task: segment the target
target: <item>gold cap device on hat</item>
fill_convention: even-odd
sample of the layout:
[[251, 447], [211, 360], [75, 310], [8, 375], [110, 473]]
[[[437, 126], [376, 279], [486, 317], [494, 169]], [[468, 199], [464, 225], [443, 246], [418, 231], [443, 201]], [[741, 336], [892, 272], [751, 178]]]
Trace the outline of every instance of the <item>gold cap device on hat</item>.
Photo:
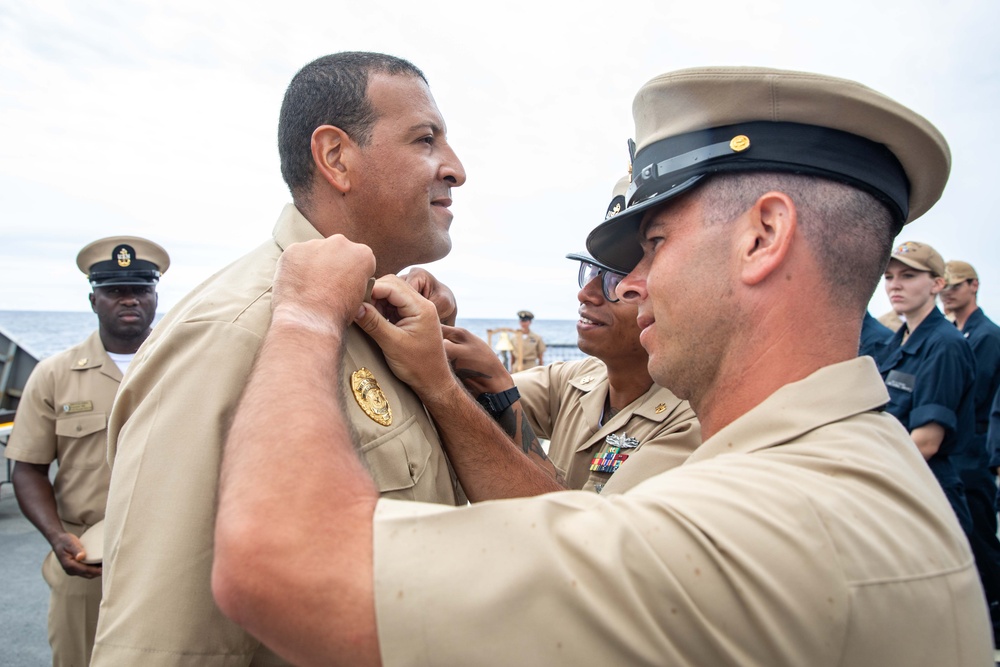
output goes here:
[[944, 277], [946, 270], [944, 259], [934, 248], [927, 244], [912, 241], [908, 241], [898, 245], [893, 251], [891, 257], [914, 269], [929, 272], [936, 277]]
[[638, 231], [643, 214], [699, 184], [707, 176], [717, 173], [774, 171], [818, 176], [857, 187], [882, 201], [901, 225], [916, 219], [939, 199], [950, 173], [951, 153], [944, 138], [929, 121], [886, 96], [853, 81], [809, 73], [750, 67], [712, 67], [674, 71], [655, 78], [641, 88], [633, 103], [636, 139], [630, 146], [632, 157], [632, 182], [625, 197], [625, 208], [594, 229], [587, 239], [587, 249], [599, 262], [628, 273], [641, 259]]
[[161, 246], [144, 238], [131, 236], [115, 236], [97, 240], [84, 247], [77, 256], [77, 266], [88, 278], [93, 287], [104, 287], [120, 285], [156, 285], [161, 275], [168, 269], [170, 262], [168, 254]]

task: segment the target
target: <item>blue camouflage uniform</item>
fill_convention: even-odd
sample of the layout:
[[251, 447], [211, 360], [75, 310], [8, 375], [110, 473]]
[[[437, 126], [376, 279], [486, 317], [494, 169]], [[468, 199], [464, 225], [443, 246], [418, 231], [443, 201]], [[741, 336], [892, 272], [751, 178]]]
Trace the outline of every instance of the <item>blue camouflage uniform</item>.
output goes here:
[[934, 307], [903, 344], [904, 326], [890, 338], [878, 366], [891, 397], [886, 411], [897, 417], [909, 432], [934, 421], [944, 427], [945, 435], [938, 451], [928, 460], [928, 464], [943, 489], [967, 535], [972, 535], [972, 522], [959, 472], [960, 467], [968, 466], [976, 457], [973, 444], [974, 412], [975, 360], [970, 346], [954, 326]]
[[989, 424], [991, 405], [1000, 385], [1000, 327], [987, 317], [981, 308], [977, 308], [968, 318], [961, 332], [972, 347], [977, 366], [977, 373], [975, 387], [975, 432], [978, 440], [982, 442], [985, 450], [985, 439]]
[[[962, 333], [972, 346], [977, 361], [976, 404], [976, 437], [984, 440], [984, 448], [989, 459], [988, 466], [995, 471], [1000, 463], [1000, 424], [990, 430], [994, 401], [1000, 389], [1000, 327], [987, 317], [981, 308], [977, 308], [969, 317], [964, 326]], [[996, 417], [1000, 420], [1000, 412]], [[1000, 403], [995, 407], [1000, 408]]]
[[858, 356], [871, 356], [878, 364], [888, 342], [893, 335], [894, 331], [883, 324], [866, 311], [863, 321], [860, 337]]
[[997, 518], [996, 505], [997, 491], [995, 475], [990, 471], [992, 447], [988, 447], [987, 434], [990, 421], [990, 412], [1000, 379], [1000, 328], [987, 317], [981, 308], [976, 308], [966, 321], [961, 332], [972, 348], [976, 364], [976, 379], [974, 392], [975, 424], [973, 439], [973, 454], [959, 470], [972, 520], [974, 533], [970, 541], [990, 608], [996, 638], [1000, 638], [1000, 542], [997, 538]]

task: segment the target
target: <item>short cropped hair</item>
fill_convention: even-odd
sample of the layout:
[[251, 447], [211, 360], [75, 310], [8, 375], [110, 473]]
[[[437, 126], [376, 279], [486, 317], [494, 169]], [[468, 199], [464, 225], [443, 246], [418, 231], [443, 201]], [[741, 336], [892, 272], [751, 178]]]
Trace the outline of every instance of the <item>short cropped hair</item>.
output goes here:
[[385, 54], [366, 52], [342, 52], [321, 57], [304, 66], [293, 78], [286, 91], [280, 111], [278, 133], [278, 145], [282, 176], [294, 197], [304, 195], [313, 180], [314, 168], [311, 151], [311, 138], [315, 129], [323, 125], [336, 126], [348, 134], [357, 145], [364, 146], [370, 140], [372, 128], [379, 117], [367, 97], [368, 80], [372, 73], [418, 77], [426, 83], [426, 76], [409, 61]]
[[730, 221], [751, 207], [760, 196], [770, 191], [779, 191], [789, 196], [795, 202], [800, 230], [818, 261], [825, 280], [830, 285], [833, 302], [851, 310], [864, 311], [889, 261], [893, 242], [901, 227], [884, 204], [870, 194], [849, 185], [815, 176], [770, 172], [715, 174], [699, 189], [707, 224], [714, 224]]

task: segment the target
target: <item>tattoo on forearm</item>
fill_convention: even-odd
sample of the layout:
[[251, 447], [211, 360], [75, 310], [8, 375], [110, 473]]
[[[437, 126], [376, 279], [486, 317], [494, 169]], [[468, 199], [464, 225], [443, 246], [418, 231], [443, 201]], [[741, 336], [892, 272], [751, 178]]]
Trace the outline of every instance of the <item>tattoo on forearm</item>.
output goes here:
[[514, 439], [516, 432], [517, 416], [516, 412], [513, 408], [509, 408], [498, 416], [496, 420], [498, 424], [511, 439]]
[[454, 370], [455, 374], [460, 380], [471, 379], [479, 379], [483, 378], [487, 379], [491, 379], [493, 376], [482, 372], [471, 369], [460, 369], [456, 367]]
[[521, 442], [522, 449], [525, 454], [534, 454], [542, 460], [547, 460], [547, 456], [542, 448], [538, 439], [534, 433], [523, 413], [521, 414], [522, 426], [521, 430], [522, 444]]

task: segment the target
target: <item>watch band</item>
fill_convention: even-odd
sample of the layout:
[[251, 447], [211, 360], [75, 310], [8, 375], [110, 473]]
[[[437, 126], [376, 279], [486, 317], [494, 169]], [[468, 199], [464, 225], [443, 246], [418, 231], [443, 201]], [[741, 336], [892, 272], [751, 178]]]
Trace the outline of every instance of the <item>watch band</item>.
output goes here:
[[516, 386], [505, 391], [497, 393], [483, 393], [475, 398], [486, 410], [492, 417], [496, 418], [521, 397]]

